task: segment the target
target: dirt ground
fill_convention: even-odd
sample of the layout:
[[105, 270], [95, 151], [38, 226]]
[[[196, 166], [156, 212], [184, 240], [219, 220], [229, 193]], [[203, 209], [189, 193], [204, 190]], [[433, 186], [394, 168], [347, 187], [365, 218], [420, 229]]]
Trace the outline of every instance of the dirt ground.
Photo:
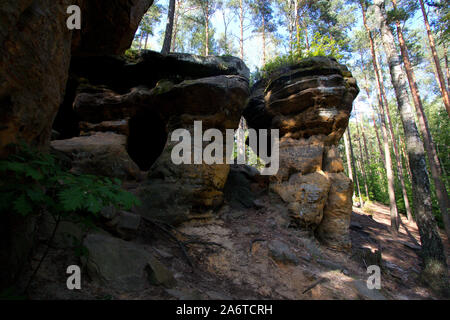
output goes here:
[[[68, 250], [51, 250], [30, 289], [30, 298], [35, 299], [210, 299], [218, 300], [229, 299], [368, 299], [439, 299], [422, 284], [419, 277], [420, 263], [418, 252], [420, 241], [416, 223], [408, 223], [403, 216], [399, 237], [394, 237], [389, 230], [389, 207], [375, 203], [367, 204], [365, 210], [354, 208], [351, 221], [352, 252], [338, 252], [321, 245], [310, 233], [289, 227], [289, 219], [284, 205], [276, 199], [266, 195], [259, 199], [264, 203], [259, 209], [238, 209], [225, 205], [215, 218], [195, 219], [172, 231], [175, 238], [147, 224], [141, 226], [138, 237], [133, 241], [144, 246], [170, 269], [177, 281], [177, 286], [170, 288], [150, 286], [146, 290], [130, 293], [116, 292], [92, 281], [87, 277], [83, 277], [82, 291], [73, 292], [66, 289], [65, 265], [78, 259]], [[275, 261], [269, 249], [274, 240], [283, 242], [294, 256], [292, 261]], [[381, 264], [381, 290], [368, 290], [366, 283], [368, 277], [367, 266], [373, 264]], [[448, 257], [450, 250], [446, 236], [442, 233]], [[186, 250], [187, 256], [179, 246], [182, 241]], [[381, 263], [378, 257], [381, 249]], [[33, 261], [38, 261], [39, 253]]]

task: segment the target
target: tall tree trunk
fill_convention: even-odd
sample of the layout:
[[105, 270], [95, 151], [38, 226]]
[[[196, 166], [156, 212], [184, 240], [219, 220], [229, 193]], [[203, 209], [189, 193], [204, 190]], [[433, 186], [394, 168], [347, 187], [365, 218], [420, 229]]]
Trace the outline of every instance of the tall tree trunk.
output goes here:
[[299, 17], [299, 1], [301, 0], [295, 0], [295, 6], [294, 10], [295, 14], [295, 27], [296, 35], [297, 45], [300, 46], [300, 34]]
[[205, 56], [208, 56], [209, 54], [209, 1], [206, 2], [205, 17]]
[[429, 42], [429, 46], [432, 53], [432, 55], [438, 76], [438, 78], [440, 85], [441, 92], [445, 106], [450, 117], [450, 100], [448, 91], [446, 85], [440, 62], [439, 56], [438, 56], [434, 40], [428, 19], [426, 11], [423, 0], [419, 0], [427, 32]]
[[[382, 144], [379, 136], [378, 127], [376, 123], [375, 116], [376, 115], [372, 114], [372, 118], [375, 131], [376, 137], [377, 140], [380, 153], [383, 165], [384, 165], [384, 168], [386, 168], [386, 159]], [[376, 112], [375, 110], [374, 108], [374, 112]]]
[[145, 39], [144, 49], [147, 50], [148, 41], [149, 35], [150, 34], [146, 34]]
[[[419, 121], [419, 125], [427, 154], [432, 177], [434, 182], [436, 193], [448, 240], [450, 241], [450, 223], [448, 215], [449, 200], [447, 191], [442, 179], [442, 170], [434, 142], [428, 125], [428, 121], [423, 107], [418, 86], [416, 80], [414, 71], [410, 60], [408, 50], [403, 35], [402, 29], [399, 21], [396, 21], [397, 32], [405, 70], [408, 80], [412, 95], [417, 117]], [[396, 0], [392, 0], [395, 8], [397, 7]]]
[[164, 41], [161, 53], [165, 55], [169, 53], [171, 49], [172, 38], [173, 32], [174, 22], [175, 12], [175, 8], [176, 0], [170, 0], [169, 6], [168, 17], [166, 28]]
[[[365, 132], [364, 127], [361, 123], [360, 125], [360, 129], [362, 134], [363, 140], [363, 144], [364, 148], [365, 156], [367, 160], [367, 165], [371, 166], [370, 165], [370, 158], [367, 146], [367, 140]], [[362, 122], [362, 117], [361, 120]]]
[[348, 136], [348, 134], [346, 130], [344, 133], [344, 142], [346, 158], [348, 172], [348, 176], [353, 182], [354, 180], [352, 166], [350, 151], [350, 146]]
[[370, 200], [368, 185], [367, 177], [365, 169], [365, 164], [363, 152], [361, 140], [361, 135], [359, 127], [359, 123], [356, 115], [355, 120], [356, 118], [356, 124], [358, 139], [359, 150], [360, 156], [360, 163], [361, 171], [363, 176], [365, 191], [367, 200]]
[[404, 157], [407, 164], [406, 167], [409, 178], [409, 181], [412, 181], [412, 175], [410, 167], [408, 164], [409, 163], [409, 159], [408, 155], [406, 151], [406, 145], [404, 141], [404, 140], [400, 134], [399, 137], [399, 138], [401, 142], [401, 152], [402, 152]]
[[240, 0], [240, 4], [239, 2], [240, 8], [240, 49], [240, 54], [241, 60], [245, 61], [244, 60], [244, 7], [243, 0]]
[[176, 1], [175, 11], [174, 16], [174, 22], [172, 38], [171, 43], [171, 50], [174, 51], [176, 50], [176, 43], [178, 31], [178, 22], [180, 14], [180, 5], [179, 1]]
[[224, 26], [224, 32], [225, 54], [229, 54], [228, 43], [228, 23], [227, 23], [225, 10], [222, 10], [222, 15]]
[[388, 127], [396, 161], [397, 166], [398, 170], [398, 176], [401, 184], [402, 194], [404, 202], [408, 220], [410, 223], [412, 220], [412, 214], [410, 205], [406, 189], [406, 186], [403, 174], [403, 165], [400, 159], [398, 147], [396, 142], [395, 133], [392, 122], [388, 103], [386, 91], [385, 89], [383, 73], [376, 55], [377, 48], [374, 41], [373, 45], [374, 47], [373, 55], [374, 53], [374, 63], [377, 67], [378, 73], [379, 71], [378, 78], [380, 83], [382, 96], [385, 109], [386, 117], [389, 127]]
[[448, 59], [447, 47], [445, 45], [444, 47], [444, 57], [445, 65], [447, 80], [447, 85], [450, 89], [450, 73]]
[[410, 167], [413, 174], [412, 177], [413, 199], [417, 223], [419, 230], [422, 246], [422, 256], [424, 260], [424, 271], [423, 275], [429, 280], [429, 285], [442, 292], [448, 290], [447, 264], [442, 241], [439, 235], [437, 225], [432, 212], [431, 191], [426, 165], [424, 148], [416, 126], [412, 109], [409, 100], [406, 80], [402, 71], [400, 59], [395, 47], [395, 41], [393, 35], [387, 22], [387, 15], [384, 5], [384, 0], [374, 0], [374, 3], [380, 8], [379, 20], [383, 45], [385, 49], [389, 65], [391, 80], [396, 95], [399, 113], [402, 121], [407, 143], [406, 145], [409, 157]]
[[349, 148], [350, 146], [351, 163], [354, 175], [355, 180], [356, 182], [358, 194], [360, 201], [361, 209], [364, 205], [364, 202], [362, 197], [361, 192], [358, 175], [357, 172], [355, 164], [355, 159], [354, 155], [352, 142], [351, 137], [350, 126], [348, 126], [347, 129], [348, 138]]
[[[361, 60], [360, 61], [361, 71], [363, 75], [364, 79], [364, 87], [367, 98], [368, 99], [370, 100], [370, 91], [368, 86], [368, 82], [366, 72], [363, 61], [362, 59], [363, 55], [362, 51], [360, 51]], [[374, 114], [372, 114], [372, 118], [375, 131], [378, 144], [384, 167], [386, 167], [386, 164], [384, 152], [381, 143], [379, 136], [378, 129], [378, 125], [377, 127], [376, 122]], [[369, 159], [366, 143], [366, 140], [364, 136], [364, 138], [364, 145], [366, 154], [368, 159]], [[376, 112], [376, 109], [372, 106], [374, 112]], [[364, 9], [363, 10], [363, 14], [365, 18], [365, 16]], [[363, 130], [363, 135], [364, 135], [364, 131]]]
[[266, 63], [266, 36], [265, 23], [265, 19], [263, 15], [262, 20], [262, 37], [263, 55], [263, 67]]
[[142, 31], [141, 32], [141, 33], [139, 41], [139, 50], [143, 49], [142, 48], [142, 43], [144, 35]]
[[[394, 233], [397, 233], [399, 228], [399, 218], [395, 195], [395, 185], [394, 176], [387, 132], [386, 117], [389, 124], [389, 128], [392, 142], [393, 142], [394, 152], [397, 161], [397, 165], [399, 165], [398, 151], [396, 152], [396, 147], [390, 118], [388, 105], [384, 88], [384, 84], [377, 59], [375, 44], [372, 33], [367, 23], [365, 10], [363, 2], [360, 1], [363, 17], [363, 23], [368, 35], [371, 49], [372, 61], [376, 79], [378, 94], [379, 112], [382, 132], [385, 160], [385, 165], [388, 184], [388, 191], [390, 204], [391, 228]], [[410, 205], [406, 193], [403, 193], [405, 205]], [[399, 169], [399, 176], [400, 180], [404, 180], [402, 174]]]

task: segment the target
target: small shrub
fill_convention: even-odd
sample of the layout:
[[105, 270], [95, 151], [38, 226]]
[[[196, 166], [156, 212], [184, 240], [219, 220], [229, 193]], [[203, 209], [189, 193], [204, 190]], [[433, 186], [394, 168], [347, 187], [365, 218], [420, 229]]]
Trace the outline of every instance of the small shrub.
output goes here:
[[0, 160], [0, 174], [2, 178], [0, 182], [0, 213], [13, 212], [25, 217], [31, 214], [37, 214], [45, 211], [60, 218], [72, 215], [83, 215], [87, 218], [96, 218], [103, 207], [111, 205], [128, 210], [134, 205], [140, 204], [135, 196], [121, 188], [121, 181], [117, 179], [112, 180], [105, 177], [90, 175], [78, 175], [64, 170], [53, 155], [44, 153], [34, 149], [24, 144], [19, 144], [17, 153], [4, 160]]

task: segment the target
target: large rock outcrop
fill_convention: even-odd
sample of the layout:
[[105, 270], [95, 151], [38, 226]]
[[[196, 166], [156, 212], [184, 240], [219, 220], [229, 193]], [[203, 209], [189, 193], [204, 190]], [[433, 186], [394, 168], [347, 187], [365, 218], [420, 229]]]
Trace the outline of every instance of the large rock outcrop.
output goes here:
[[[5, 147], [20, 140], [39, 146], [46, 146], [50, 139], [52, 124], [65, 92], [72, 51], [77, 55], [118, 54], [123, 53], [130, 45], [141, 18], [153, 1], [149, 0], [79, 0], [75, 1], [63, 0], [7, 0], [2, 2], [0, 11], [0, 157], [6, 156], [8, 152]], [[81, 5], [83, 25], [81, 31], [72, 32], [66, 27], [67, 7], [74, 4]]]
[[[72, 103], [65, 104], [60, 111], [74, 114], [68, 121], [75, 122], [83, 136], [51, 142], [54, 148], [66, 153], [74, 159], [73, 170], [91, 172], [93, 168], [104, 167], [98, 172], [106, 172], [115, 175], [132, 171], [127, 158], [121, 157], [119, 171], [110, 169], [115, 152], [105, 146], [97, 149], [104, 158], [93, 155], [90, 145], [104, 140], [102, 135], [121, 137], [124, 132], [127, 136], [127, 151], [133, 161], [144, 171], [149, 171], [148, 180], [136, 190], [144, 205], [136, 209], [142, 215], [174, 224], [184, 221], [193, 216], [207, 215], [223, 203], [223, 191], [229, 172], [225, 151], [222, 156], [222, 164], [194, 164], [193, 151], [190, 156], [191, 164], [174, 164], [172, 160], [172, 150], [179, 141], [171, 141], [172, 134], [175, 130], [184, 129], [194, 138], [194, 121], [201, 121], [200, 134], [211, 128], [219, 129], [225, 142], [226, 130], [238, 128], [242, 112], [249, 98], [248, 69], [240, 59], [232, 57], [205, 57], [183, 54], [170, 54], [166, 56], [150, 51], [141, 51], [132, 60], [121, 57], [96, 57], [75, 59], [71, 71], [71, 77], [76, 79]], [[63, 116], [55, 121], [55, 128], [71, 127]], [[68, 133], [63, 131], [63, 137], [67, 138]], [[204, 146], [210, 143], [205, 141]]]
[[[130, 45], [140, 20], [153, 1], [149, 0], [23, 0], [3, 0], [0, 6], [0, 158], [6, 157], [12, 150], [6, 146], [19, 141], [23, 141], [39, 147], [45, 147], [49, 144], [53, 123], [59, 107], [64, 98], [68, 77], [72, 51], [77, 55], [118, 54], [124, 52]], [[6, 216], [1, 227], [9, 232], [0, 232], [0, 242], [6, 246], [1, 248], [0, 261], [2, 268], [0, 275], [0, 288], [10, 284], [27, 257], [33, 242], [32, 231], [23, 236], [12, 234], [16, 230], [33, 230], [32, 222]], [[74, 33], [67, 28], [66, 21], [68, 17], [67, 8], [71, 5], [80, 5], [82, 12], [83, 29]]]
[[348, 230], [352, 204], [352, 195], [353, 185], [350, 179], [343, 174], [344, 169], [336, 147], [348, 124], [353, 102], [359, 91], [355, 80], [346, 67], [329, 58], [320, 57], [306, 59], [295, 65], [278, 70], [269, 77], [261, 80], [252, 88], [251, 100], [244, 113], [250, 127], [257, 129], [268, 128], [280, 130], [279, 156], [280, 162], [280, 169], [276, 175], [271, 178], [271, 190], [278, 194], [288, 206], [292, 221], [295, 225], [314, 231], [318, 237], [331, 246], [342, 249], [350, 248], [349, 230]]

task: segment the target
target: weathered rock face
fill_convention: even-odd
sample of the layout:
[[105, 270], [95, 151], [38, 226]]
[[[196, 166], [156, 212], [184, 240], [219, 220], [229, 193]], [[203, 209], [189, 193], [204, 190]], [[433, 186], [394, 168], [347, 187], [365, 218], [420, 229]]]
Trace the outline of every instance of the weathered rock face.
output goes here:
[[[112, 54], [123, 53], [131, 43], [141, 18], [153, 1], [149, 0], [57, 0], [2, 0], [0, 7], [0, 158], [6, 157], [11, 151], [7, 146], [21, 140], [39, 147], [47, 147], [50, 140], [53, 122], [63, 98], [67, 83], [72, 49], [79, 55], [94, 54]], [[25, 233], [26, 237], [11, 234], [12, 230], [30, 230], [33, 226], [28, 222], [19, 222], [13, 219], [3, 221], [5, 228], [10, 231], [0, 233], [0, 242], [8, 246], [0, 255], [0, 265], [4, 266], [0, 275], [0, 287], [10, 284], [28, 254], [33, 242], [32, 232]], [[66, 23], [68, 5], [81, 5], [83, 26], [82, 31], [74, 35], [72, 43], [72, 32], [68, 30]]]
[[119, 178], [122, 179], [137, 179], [140, 171], [138, 167], [132, 160], [128, 154], [126, 148], [127, 136], [117, 134], [110, 132], [98, 132], [88, 136], [75, 137], [67, 140], [57, 140], [51, 142], [51, 146], [55, 149], [67, 155], [72, 161], [72, 171], [79, 173], [85, 173]]
[[[161, 155], [152, 167], [149, 174], [150, 184], [139, 191], [140, 195], [144, 200], [144, 205], [139, 209], [142, 214], [175, 223], [193, 216], [200, 215], [219, 207], [223, 202], [223, 191], [230, 169], [226, 161], [225, 149], [221, 158], [223, 164], [194, 164], [194, 145], [189, 142], [192, 152], [190, 159], [190, 164], [174, 164], [172, 157], [172, 150], [179, 141], [172, 141], [171, 137], [174, 130], [185, 129], [190, 133], [190, 137], [194, 138], [194, 121], [202, 121], [202, 130], [205, 131], [211, 128], [219, 129], [224, 140], [226, 129], [237, 129], [242, 111], [245, 106], [249, 93], [247, 80], [239, 76], [219, 76], [183, 82], [156, 96], [154, 105], [163, 110], [162, 117], [167, 119], [167, 126], [169, 134], [169, 139]], [[204, 148], [207, 143], [203, 142]]]
[[339, 156], [336, 145], [342, 136], [347, 126], [353, 102], [359, 91], [354, 78], [345, 66], [338, 64], [336, 60], [322, 57], [314, 57], [302, 61], [296, 65], [275, 72], [270, 78], [262, 80], [253, 87], [250, 102], [244, 113], [250, 127], [257, 129], [270, 128], [280, 130], [280, 142], [279, 147], [280, 169], [276, 175], [271, 178], [271, 190], [278, 194], [288, 206], [293, 224], [316, 232], [319, 238], [331, 246], [346, 250], [350, 245], [348, 225], [352, 206], [352, 194], [353, 186], [350, 179], [343, 174], [343, 163]]
[[[2, 0], [0, 11], [0, 157], [6, 156], [8, 152], [5, 148], [8, 144], [23, 140], [41, 147], [49, 143], [52, 124], [59, 106], [63, 99], [67, 80], [72, 48], [77, 55], [106, 54], [114, 54], [123, 53], [130, 45], [141, 18], [153, 1], [149, 0], [93, 0], [61, 1], [41, 0]], [[72, 43], [72, 32], [66, 27], [67, 7], [74, 4], [81, 5], [83, 26], [81, 31], [73, 35], [74, 40]]]
[[0, 9], [0, 131], [0, 156], [6, 156], [5, 146], [20, 139], [39, 145], [44, 145], [50, 139], [51, 125], [63, 96], [67, 79], [70, 60], [71, 40], [71, 34], [66, 26], [66, 9], [72, 1], [61, 1], [41, 0], [37, 1], [13, 0], [2, 2]]
[[153, 4], [154, 0], [79, 0], [82, 13], [82, 23], [81, 30], [74, 31], [72, 46], [74, 55], [91, 55], [120, 54], [130, 47], [142, 17], [147, 11], [149, 7]]
[[[136, 190], [143, 203], [136, 211], [141, 215], [175, 224], [195, 216], [208, 214], [223, 203], [223, 190], [230, 170], [223, 152], [221, 164], [194, 164], [193, 151], [190, 158], [192, 164], [175, 164], [172, 160], [172, 150], [179, 141], [171, 141], [172, 132], [184, 128], [194, 138], [194, 121], [202, 121], [201, 133], [211, 128], [218, 129], [224, 138], [227, 129], [237, 129], [241, 115], [249, 96], [248, 69], [242, 61], [236, 58], [205, 57], [183, 54], [171, 54], [165, 57], [155, 52], [143, 51], [132, 61], [117, 57], [104, 57], [80, 58], [72, 68], [72, 78], [83, 79], [75, 82], [77, 86], [74, 90], [72, 118], [85, 136], [53, 141], [52, 146], [56, 149], [70, 154], [74, 159], [73, 170], [89, 172], [98, 167], [100, 172], [128, 179], [135, 166], [131, 165], [122, 143], [123, 137], [108, 131], [127, 135], [126, 150], [134, 162], [143, 170], [149, 170], [149, 180]], [[120, 138], [120, 152], [107, 147], [107, 136]], [[98, 153], [94, 155], [90, 147], [94, 141], [99, 143]], [[115, 154], [120, 155], [115, 162], [111, 162]], [[62, 128], [66, 126], [63, 122], [57, 125]], [[109, 69], [107, 74], [100, 73], [105, 69]], [[77, 150], [72, 149], [76, 140]], [[117, 164], [112, 171], [111, 163]], [[176, 71], [172, 69], [174, 65], [178, 67]], [[100, 146], [104, 140], [106, 146]], [[149, 75], [144, 79], [143, 73]], [[203, 142], [204, 146], [211, 142]], [[174, 74], [168, 74], [170, 69]]]

